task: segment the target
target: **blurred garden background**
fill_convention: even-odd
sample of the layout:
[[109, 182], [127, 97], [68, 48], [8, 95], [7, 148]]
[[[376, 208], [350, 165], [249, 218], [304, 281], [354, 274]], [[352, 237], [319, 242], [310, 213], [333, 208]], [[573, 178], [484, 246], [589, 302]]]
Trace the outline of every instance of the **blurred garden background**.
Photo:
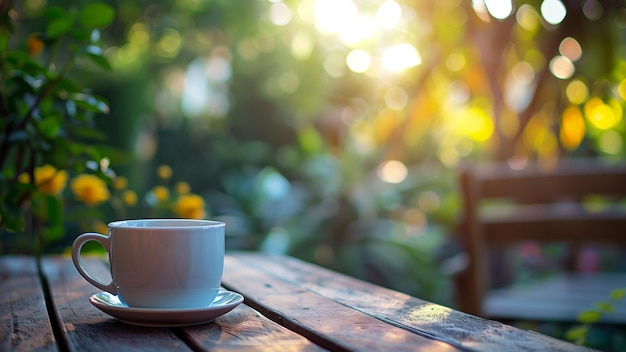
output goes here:
[[[121, 218], [180, 216], [219, 219], [226, 222], [228, 250], [257, 250], [288, 254], [444, 305], [453, 305], [450, 277], [463, 264], [454, 238], [460, 206], [456, 170], [462, 162], [502, 160], [520, 164], [536, 159], [548, 166], [563, 157], [598, 157], [616, 161], [624, 158], [626, 131], [622, 116], [626, 98], [626, 4], [620, 0], [537, 0], [533, 1], [485, 0], [234, 0], [110, 0], [95, 4], [86, 0], [0, 1], [0, 97], [2, 101], [2, 253], [24, 252], [31, 214], [39, 217], [44, 233], [43, 252], [63, 252], [82, 231], [105, 231], [107, 222]], [[58, 179], [58, 187], [37, 200], [37, 170], [46, 171]], [[45, 105], [40, 97], [49, 93], [57, 97]], [[18, 133], [26, 120], [35, 126]], [[35, 150], [30, 159], [22, 156], [29, 148]], [[42, 212], [23, 209], [37, 204]]]

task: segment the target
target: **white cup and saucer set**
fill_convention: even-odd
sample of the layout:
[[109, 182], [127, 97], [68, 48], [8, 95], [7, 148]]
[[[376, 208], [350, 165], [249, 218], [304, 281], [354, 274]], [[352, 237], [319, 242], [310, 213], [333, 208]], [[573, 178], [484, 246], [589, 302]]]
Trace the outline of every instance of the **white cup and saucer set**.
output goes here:
[[[224, 259], [224, 223], [220, 221], [180, 219], [145, 219], [116, 221], [108, 224], [109, 236], [88, 232], [77, 237], [72, 246], [72, 259], [79, 273], [90, 283], [103, 291], [89, 297], [90, 303], [100, 310], [124, 322], [135, 325], [159, 327], [173, 327], [204, 324], [212, 321], [217, 317], [227, 313], [243, 302], [243, 295], [221, 288]], [[89, 241], [99, 242], [108, 253], [112, 281], [107, 284], [89, 274], [81, 263], [80, 249]]]

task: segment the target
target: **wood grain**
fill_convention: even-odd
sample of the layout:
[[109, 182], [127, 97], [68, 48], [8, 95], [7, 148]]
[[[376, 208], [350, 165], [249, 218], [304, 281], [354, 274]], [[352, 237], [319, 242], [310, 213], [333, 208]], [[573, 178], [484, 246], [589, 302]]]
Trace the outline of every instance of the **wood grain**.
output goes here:
[[[54, 301], [54, 310], [70, 351], [173, 351], [192, 351], [172, 330], [134, 326], [123, 323], [98, 310], [89, 303], [88, 297], [99, 291], [80, 276], [73, 265], [72, 261], [66, 258], [52, 257], [43, 259], [43, 270], [47, 278], [51, 295]], [[83, 260], [89, 267], [89, 271], [99, 277], [105, 277], [108, 272], [105, 266], [95, 261]]]
[[[507, 325], [470, 315], [442, 306], [431, 303], [318, 267], [293, 258], [282, 256], [269, 257], [264, 255], [245, 253], [236, 253], [227, 258], [226, 265], [225, 283], [235, 289], [240, 288], [247, 292], [259, 292], [251, 298], [270, 310], [278, 310], [289, 319], [313, 319], [317, 318], [322, 322], [333, 316], [339, 317], [342, 310], [352, 310], [353, 314], [361, 313], [378, 322], [389, 324], [414, 333], [432, 338], [431, 343], [439, 341], [466, 350], [489, 351], [535, 351], [540, 350], [563, 351], [583, 351], [588, 349], [533, 332], [521, 330]], [[335, 302], [338, 312], [324, 312], [318, 307], [310, 305], [310, 294], [318, 295], [318, 301], [329, 300]], [[289, 311], [279, 299], [272, 298], [266, 291], [275, 287], [267, 287], [268, 284], [280, 286], [282, 292], [277, 293], [293, 306]], [[329, 303], [320, 303], [320, 306], [331, 307]], [[370, 335], [364, 331], [355, 335]], [[300, 301], [295, 297], [308, 297]], [[311, 313], [301, 313], [308, 308]], [[307, 320], [306, 325], [315, 326]], [[256, 275], [250, 272], [257, 271]]]
[[0, 351], [58, 351], [58, 349], [46, 309], [45, 298], [38, 274], [36, 263], [34, 257], [5, 256], [0, 258]]
[[[147, 350], [151, 351], [166, 350], [184, 351], [189, 349], [199, 351], [320, 351], [324, 350], [304, 338], [273, 322], [251, 308], [243, 304], [211, 323], [195, 326], [175, 329], [138, 327], [126, 324], [99, 311], [88, 302], [88, 297], [98, 291], [78, 275], [71, 262], [66, 259], [49, 258], [45, 262], [45, 270], [51, 289], [57, 311], [71, 350], [110, 350], [117, 351], [124, 349], [135, 351]], [[88, 271], [107, 281], [108, 271], [101, 261], [93, 259], [83, 259], [84, 264], [90, 267]]]
[[[349, 307], [345, 303], [311, 290], [308, 280], [296, 280], [285, 266], [289, 262], [272, 256], [270, 261], [256, 255], [228, 255], [225, 262], [224, 285], [245, 295], [247, 303], [260, 311], [271, 319], [311, 340], [322, 347], [335, 351], [456, 351], [463, 350], [443, 341], [426, 337], [363, 312]], [[326, 280], [332, 285], [337, 275], [326, 275]], [[363, 291], [364, 299], [371, 298], [371, 293]], [[304, 267], [317, 272], [317, 268], [312, 266]]]
[[181, 329], [181, 335], [193, 345], [208, 351], [295, 351], [323, 351], [325, 350], [301, 336], [268, 319], [253, 309], [243, 304], [227, 314], [217, 318], [212, 324], [188, 327]]

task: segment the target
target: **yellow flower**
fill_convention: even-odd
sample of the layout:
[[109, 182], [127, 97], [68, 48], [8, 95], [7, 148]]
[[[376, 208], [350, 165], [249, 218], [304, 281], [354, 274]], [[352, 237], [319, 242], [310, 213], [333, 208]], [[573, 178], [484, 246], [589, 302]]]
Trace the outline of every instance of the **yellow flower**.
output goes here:
[[109, 190], [107, 189], [106, 184], [103, 180], [94, 175], [82, 174], [73, 179], [70, 186], [77, 199], [90, 206], [94, 206], [99, 204], [108, 200], [110, 196]]
[[164, 180], [171, 178], [173, 172], [170, 166], [166, 165], [160, 165], [157, 169], [157, 173], [158, 177]]
[[160, 202], [162, 202], [168, 199], [169, 197], [169, 191], [166, 187], [162, 186], [155, 186], [152, 190], [152, 192], [157, 200]]
[[205, 204], [203, 198], [198, 195], [192, 194], [186, 194], [180, 196], [177, 201], [174, 207], [174, 210], [176, 214], [183, 218], [198, 219], [204, 218], [205, 214]]
[[117, 176], [113, 181], [113, 187], [118, 190], [122, 190], [128, 187], [128, 181], [125, 177], [121, 176]]
[[178, 194], [187, 194], [190, 192], [191, 188], [189, 184], [189, 183], [182, 181], [176, 183], [175, 188]]
[[128, 206], [132, 206], [136, 205], [137, 201], [137, 195], [134, 191], [130, 190], [127, 190], [122, 193], [122, 200], [124, 204]]
[[[34, 173], [35, 183], [40, 192], [50, 195], [58, 195], [65, 189], [67, 182], [68, 175], [66, 171], [62, 170], [58, 170], [52, 166], [47, 164], [40, 167], [36, 168]], [[25, 172], [18, 177], [19, 182], [24, 183], [30, 183], [30, 177]]]

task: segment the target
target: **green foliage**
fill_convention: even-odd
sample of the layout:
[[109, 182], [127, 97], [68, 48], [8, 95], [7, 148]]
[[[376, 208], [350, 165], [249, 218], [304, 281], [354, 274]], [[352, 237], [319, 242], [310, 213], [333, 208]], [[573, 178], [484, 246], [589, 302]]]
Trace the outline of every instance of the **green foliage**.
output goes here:
[[600, 322], [603, 315], [615, 313], [615, 304], [626, 296], [626, 287], [613, 290], [609, 293], [609, 300], [606, 301], [596, 302], [595, 307], [591, 309], [583, 311], [579, 313], [578, 320], [581, 324], [573, 327], [566, 332], [565, 338], [568, 340], [580, 345], [586, 345], [590, 331], [596, 323]]
[[[108, 103], [79, 82], [72, 74], [79, 61], [87, 68], [88, 61], [101, 68], [110, 69], [110, 65], [101, 51], [100, 30], [112, 23], [116, 12], [110, 5], [102, 3], [92, 3], [81, 9], [52, 6], [31, 18], [7, 6], [1, 6], [0, 22], [0, 114], [2, 122], [0, 128], [0, 197], [0, 233], [30, 231], [42, 235], [44, 241], [52, 241], [64, 237], [62, 200], [55, 194], [42, 191], [36, 181], [35, 169], [47, 164], [57, 170], [54, 175], [59, 175], [65, 170], [82, 171], [89, 160], [99, 161], [107, 156], [102, 148], [91, 143], [103, 140], [104, 136], [95, 129], [95, 116], [109, 112]], [[28, 21], [28, 32], [14, 30], [22, 26], [22, 21]], [[30, 227], [30, 215], [37, 224], [35, 228]], [[27, 183], [19, 178], [26, 176]]]

